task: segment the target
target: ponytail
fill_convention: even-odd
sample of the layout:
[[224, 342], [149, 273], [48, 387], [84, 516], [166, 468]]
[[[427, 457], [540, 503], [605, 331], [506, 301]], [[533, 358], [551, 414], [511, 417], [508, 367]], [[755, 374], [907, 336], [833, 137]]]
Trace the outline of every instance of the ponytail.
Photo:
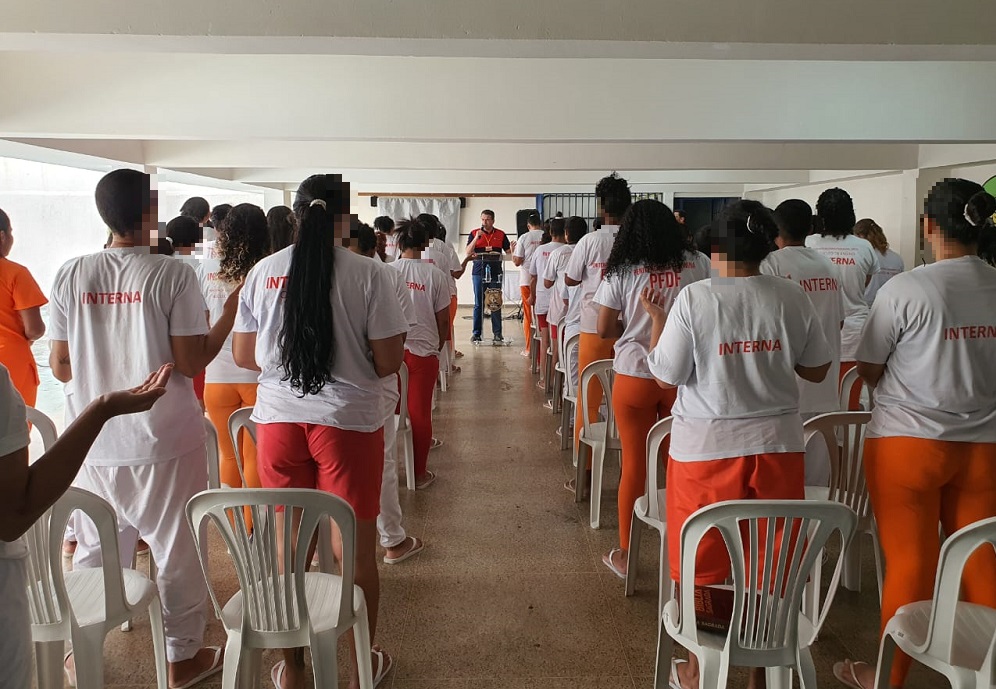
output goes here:
[[417, 217], [407, 218], [396, 225], [395, 232], [399, 252], [425, 249], [435, 236], [438, 223], [434, 216], [427, 214], [422, 214]]
[[928, 193], [924, 206], [924, 212], [927, 217], [934, 220], [945, 238], [966, 245], [973, 245], [979, 243], [981, 233], [992, 225], [992, 216], [996, 209], [996, 199], [976, 183], [965, 179], [948, 178], [936, 184]]
[[283, 322], [279, 337], [282, 365], [285, 372], [284, 381], [289, 381], [292, 388], [301, 392], [301, 396], [318, 394], [332, 379], [331, 371], [335, 358], [335, 344], [333, 334], [333, 313], [331, 296], [334, 280], [335, 225], [337, 217], [348, 213], [349, 196], [348, 189], [338, 175], [312, 175], [302, 182], [295, 197], [294, 210], [298, 220], [298, 240], [294, 248], [286, 288]]

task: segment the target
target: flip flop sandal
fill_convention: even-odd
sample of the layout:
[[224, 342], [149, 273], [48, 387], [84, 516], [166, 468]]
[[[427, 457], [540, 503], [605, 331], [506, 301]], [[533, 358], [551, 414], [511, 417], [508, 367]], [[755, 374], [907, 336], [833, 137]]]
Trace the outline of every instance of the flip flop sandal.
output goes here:
[[856, 676], [854, 670], [859, 665], [869, 665], [861, 661], [854, 661], [846, 660], [835, 663], [832, 668], [833, 674], [838, 681], [852, 689], [867, 689], [861, 685]]
[[430, 445], [430, 450], [434, 450], [442, 446], [444, 442], [436, 438], [432, 438], [432, 441]]
[[70, 651], [66, 653], [65, 652], [63, 665], [64, 675], [66, 679], [66, 683], [71, 687], [76, 687], [76, 679], [75, 668], [71, 671], [66, 665], [69, 659], [73, 655], [73, 651]]
[[455, 358], [460, 358], [464, 357], [464, 353], [460, 351], [455, 351], [455, 355], [454, 353]]
[[424, 549], [424, 543], [417, 538], [409, 536], [405, 539], [413, 543], [412, 547], [399, 557], [395, 558], [390, 558], [385, 555], [383, 561], [385, 564], [392, 565], [398, 564], [419, 553]]
[[275, 689], [281, 689], [281, 686], [284, 672], [286, 668], [286, 661], [281, 660], [272, 667], [270, 675]]
[[612, 548], [607, 555], [603, 555], [602, 560], [605, 565], [619, 578], [625, 580], [627, 575], [621, 571], [613, 562], [613, 556], [617, 553], [622, 552], [620, 548]]
[[205, 647], [214, 651], [214, 657], [211, 666], [206, 670], [183, 685], [169, 688], [172, 689], [187, 689], [195, 685], [209, 677], [222, 671], [223, 667], [222, 656], [223, 651], [222, 647], [215, 646]]
[[377, 659], [377, 664], [374, 670], [373, 685], [374, 689], [380, 684], [393, 667], [393, 660], [390, 655], [379, 649], [371, 649], [373, 654]]
[[425, 488], [432, 484], [436, 480], [437, 476], [431, 471], [426, 471], [426, 477], [420, 482], [416, 481], [416, 490], [420, 490]]
[[677, 668], [679, 664], [686, 663], [689, 661], [677, 659], [672, 659], [671, 664], [671, 669], [669, 677], [669, 685], [670, 689], [682, 689], [679, 679]]

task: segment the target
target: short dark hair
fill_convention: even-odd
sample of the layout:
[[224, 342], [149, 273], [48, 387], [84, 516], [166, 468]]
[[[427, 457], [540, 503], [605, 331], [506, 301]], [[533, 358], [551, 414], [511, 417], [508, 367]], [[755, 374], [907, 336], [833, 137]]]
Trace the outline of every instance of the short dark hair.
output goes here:
[[711, 256], [712, 250], [712, 224], [706, 224], [697, 229], [692, 236], [692, 242], [697, 251], [707, 256]]
[[98, 183], [95, 190], [95, 199], [98, 212], [103, 221], [114, 234], [124, 236], [131, 234], [141, 227], [145, 216], [152, 206], [151, 177], [145, 173], [130, 169], [119, 169], [107, 173]]
[[359, 222], [355, 230], [355, 234], [359, 251], [364, 255], [376, 250], [377, 239], [374, 229], [367, 223]]
[[526, 221], [528, 226], [537, 228], [541, 228], [543, 225], [543, 221], [540, 215], [536, 212], [531, 212], [528, 216]]
[[268, 212], [266, 216], [270, 241], [270, 253], [275, 253], [293, 244], [296, 232], [296, 218], [291, 208], [281, 205], [272, 207]]
[[851, 196], [845, 190], [838, 188], [830, 188], [821, 193], [816, 204], [816, 214], [820, 221], [820, 233], [824, 236], [830, 235], [841, 238], [853, 233], [853, 228], [857, 221]]
[[588, 231], [588, 226], [586, 220], [578, 216], [572, 216], [566, 220], [566, 237], [569, 244], [576, 244]]
[[415, 217], [411, 217], [398, 223], [396, 230], [398, 237], [397, 245], [400, 252], [412, 249], [419, 249], [427, 246], [435, 235], [437, 224], [426, 213]]
[[382, 215], [374, 219], [374, 228], [386, 234], [392, 234], [395, 227], [395, 222], [391, 217]]
[[811, 206], [802, 199], [789, 199], [778, 205], [774, 212], [774, 216], [780, 235], [792, 241], [804, 241], [811, 231], [813, 223], [813, 215]]
[[679, 209], [674, 211], [673, 212], [673, 213], [676, 218], [680, 218], [682, 220], [687, 220], [687, 215], [684, 210]]
[[481, 215], [487, 215], [493, 220], [495, 219], [495, 215], [494, 211], [489, 209], [486, 209], [482, 211]]
[[11, 224], [8, 215], [0, 208], [0, 232], [10, 233], [11, 228]]
[[550, 221], [550, 233], [551, 237], [563, 237], [566, 233], [566, 220], [562, 217], [556, 217]]
[[778, 232], [778, 228], [770, 210], [758, 201], [744, 199], [726, 206], [721, 214], [714, 222], [712, 228], [712, 241], [715, 253], [726, 255], [727, 260], [750, 264], [759, 265], [775, 247], [773, 241]]
[[603, 178], [597, 183], [595, 193], [603, 211], [614, 218], [620, 220], [632, 203], [632, 195], [627, 181], [614, 173]]
[[193, 218], [200, 223], [210, 214], [210, 205], [207, 200], [201, 197], [191, 197], [184, 202], [180, 209], [179, 214]]
[[180, 215], [173, 219], [167, 223], [166, 230], [166, 235], [174, 248], [181, 248], [192, 247], [203, 241], [203, 231], [197, 220], [189, 216]]
[[231, 204], [226, 203], [217, 205], [212, 209], [210, 217], [210, 223], [213, 228], [219, 228], [227, 216], [231, 211], [233, 207]]

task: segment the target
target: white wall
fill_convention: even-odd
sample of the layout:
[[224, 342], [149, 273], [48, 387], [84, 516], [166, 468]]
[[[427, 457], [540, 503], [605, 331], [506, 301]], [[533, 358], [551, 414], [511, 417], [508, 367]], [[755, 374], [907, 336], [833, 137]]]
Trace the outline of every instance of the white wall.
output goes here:
[[166, 222], [178, 216], [182, 204], [189, 198], [196, 196], [204, 197], [212, 208], [217, 205], [227, 203], [234, 206], [243, 203], [251, 203], [267, 210], [264, 204], [264, 193], [260, 192], [239, 192], [198, 185], [193, 185], [170, 182], [159, 182], [158, 187], [158, 199], [159, 207], [158, 214], [160, 221]]

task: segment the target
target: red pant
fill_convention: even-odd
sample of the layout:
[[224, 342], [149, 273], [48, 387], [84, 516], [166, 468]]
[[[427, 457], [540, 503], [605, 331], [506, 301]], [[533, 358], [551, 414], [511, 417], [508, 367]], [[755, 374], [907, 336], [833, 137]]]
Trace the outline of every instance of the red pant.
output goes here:
[[[668, 550], [672, 579], [678, 581], [680, 577], [680, 532], [685, 522], [696, 510], [721, 501], [753, 499], [762, 500], [801, 500], [805, 498], [804, 452], [763, 454], [705, 461], [681, 462], [669, 459], [667, 474], [667, 520]], [[724, 582], [730, 574], [730, 556], [722, 537], [715, 529], [704, 534], [697, 551], [695, 584], [712, 585]], [[781, 526], [776, 531], [774, 541], [776, 545], [782, 542]], [[759, 544], [759, 562], [764, 562], [764, 542]]]
[[432, 398], [439, 372], [439, 360], [437, 356], [420, 357], [406, 350], [404, 360], [409, 372], [408, 403], [409, 416], [412, 428], [415, 470], [416, 477], [423, 477], [427, 470], [427, 462], [432, 436], [432, 418], [431, 414]]
[[[634, 505], [638, 498], [643, 495], [646, 488], [648, 460], [646, 450], [647, 437], [653, 425], [659, 420], [669, 416], [676, 397], [677, 389], [663, 390], [654, 379], [645, 379], [616, 373], [612, 394], [612, 403], [622, 447], [622, 470], [618, 492], [619, 536], [620, 547], [624, 550], [629, 550], [629, 539]], [[668, 441], [662, 445], [662, 455], [667, 457]]]
[[[529, 300], [531, 293], [531, 288], [528, 286], [520, 286], [520, 291], [522, 302], [523, 316], [524, 344], [524, 348], [528, 349], [530, 345], [532, 332], [532, 319], [533, 307], [529, 304]], [[524, 268], [520, 268], [522, 271]]]
[[257, 464], [261, 485], [266, 488], [305, 488], [322, 490], [340, 497], [352, 507], [358, 520], [375, 520], [380, 512], [380, 498], [384, 460], [384, 435], [383, 428], [371, 433], [365, 433], [312, 424], [294, 423], [272, 423], [257, 425]]

